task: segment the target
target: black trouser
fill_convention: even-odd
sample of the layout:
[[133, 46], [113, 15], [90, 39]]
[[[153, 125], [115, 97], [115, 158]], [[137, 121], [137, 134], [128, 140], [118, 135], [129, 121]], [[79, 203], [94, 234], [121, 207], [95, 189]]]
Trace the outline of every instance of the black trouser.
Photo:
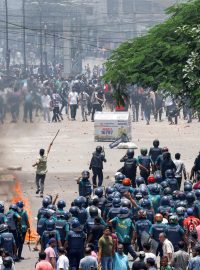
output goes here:
[[69, 251], [68, 254], [70, 269], [73, 270], [77, 270], [79, 269], [79, 265], [80, 261], [83, 257], [83, 252], [81, 251]]
[[11, 108], [12, 121], [15, 122], [17, 121], [18, 115], [18, 105], [12, 105]]
[[71, 105], [70, 105], [71, 119], [75, 119], [76, 117], [77, 105], [75, 104]]
[[98, 186], [102, 186], [103, 180], [103, 172], [101, 168], [94, 167], [92, 168], [93, 174], [93, 179], [92, 177], [93, 185], [93, 186], [97, 186], [97, 182], [96, 179], [98, 176]]
[[181, 187], [182, 177], [176, 177], [178, 183], [179, 189], [179, 191]]
[[29, 116], [30, 122], [32, 122], [32, 111], [33, 107], [32, 109], [32, 104], [26, 104], [25, 102], [24, 107], [24, 121], [27, 121], [28, 114]]
[[36, 182], [37, 190], [40, 191], [41, 194], [43, 194], [44, 190], [44, 183], [46, 175], [47, 174], [39, 175], [41, 174], [36, 174]]
[[55, 122], [60, 121], [59, 114], [59, 107], [54, 107], [53, 109], [53, 113], [52, 122], [55, 121]]
[[141, 177], [145, 178], [144, 179], [146, 184], [148, 184], [147, 180], [150, 174], [149, 172], [142, 170], [140, 172]]
[[155, 121], [157, 121], [158, 120], [158, 116], [159, 116], [159, 121], [163, 120], [162, 119], [162, 111], [163, 113], [162, 108], [159, 109], [156, 109], [155, 116]]
[[102, 108], [100, 104], [93, 104], [92, 107], [92, 113], [91, 120], [93, 121], [94, 120], [94, 116], [96, 111], [102, 111]]
[[18, 257], [20, 260], [22, 253], [23, 247], [25, 240], [26, 232], [22, 232], [19, 239], [18, 252]]
[[136, 252], [134, 251], [133, 246], [129, 243], [130, 244], [121, 243], [119, 244], [123, 244], [124, 248], [124, 252], [127, 256], [128, 254], [128, 253], [134, 258], [138, 257], [137, 256]]

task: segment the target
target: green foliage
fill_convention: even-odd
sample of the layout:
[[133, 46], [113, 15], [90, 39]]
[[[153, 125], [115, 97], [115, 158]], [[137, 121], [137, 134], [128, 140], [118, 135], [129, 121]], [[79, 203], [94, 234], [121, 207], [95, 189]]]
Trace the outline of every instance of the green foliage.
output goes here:
[[159, 89], [164, 88], [176, 95], [182, 95], [183, 93], [192, 100], [194, 106], [200, 108], [200, 82], [199, 78], [200, 72], [199, 68], [200, 66], [200, 0], [192, 0], [185, 3], [172, 6], [166, 12], [170, 17], [163, 23], [155, 26], [145, 35], [126, 42], [116, 49], [106, 63], [106, 73], [104, 77], [105, 80], [112, 83], [115, 89], [115, 96], [117, 99], [125, 93], [125, 85], [129, 83], [139, 83], [142, 87], [151, 86], [155, 89]]

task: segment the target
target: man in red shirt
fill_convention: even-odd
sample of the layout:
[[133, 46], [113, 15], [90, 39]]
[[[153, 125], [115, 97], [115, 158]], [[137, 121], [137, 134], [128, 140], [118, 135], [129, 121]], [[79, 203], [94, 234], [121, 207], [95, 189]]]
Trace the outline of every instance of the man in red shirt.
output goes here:
[[52, 266], [49, 262], [45, 260], [46, 258], [46, 253], [42, 252], [40, 252], [39, 255], [39, 261], [36, 265], [36, 266], [35, 270], [53, 270]]
[[186, 230], [188, 236], [190, 233], [190, 232], [194, 231], [195, 228], [199, 225], [200, 225], [200, 220], [198, 218], [194, 217], [193, 213], [193, 209], [191, 208], [189, 208], [188, 207], [187, 212], [188, 217], [184, 219], [183, 224], [184, 229]]

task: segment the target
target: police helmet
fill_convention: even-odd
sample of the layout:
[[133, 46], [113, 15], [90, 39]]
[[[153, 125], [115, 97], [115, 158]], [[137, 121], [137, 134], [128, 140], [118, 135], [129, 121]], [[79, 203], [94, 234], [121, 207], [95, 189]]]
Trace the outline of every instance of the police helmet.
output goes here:
[[160, 172], [161, 171], [156, 171], [154, 174], [155, 180], [157, 183], [161, 183], [163, 179], [162, 180], [162, 176]]
[[98, 187], [97, 189], [96, 187], [94, 194], [95, 192], [95, 195], [99, 197], [99, 198], [103, 196], [103, 188], [102, 187]]
[[115, 189], [112, 187], [107, 187], [105, 192], [106, 192], [107, 195], [114, 193]]
[[125, 175], [121, 173], [119, 173], [119, 174], [115, 176], [115, 182], [118, 183], [122, 183], [122, 182], [125, 177]]
[[130, 216], [129, 208], [125, 207], [122, 207], [120, 210], [120, 212], [118, 216], [120, 218], [126, 218]]
[[186, 195], [186, 199], [188, 203], [193, 203], [195, 200], [195, 196], [193, 192], [188, 192]]
[[140, 189], [139, 187], [140, 191], [144, 197], [148, 195], [148, 190], [146, 185], [145, 186], [144, 184], [140, 185]]
[[120, 192], [116, 191], [113, 193], [114, 198], [121, 198], [121, 196]]
[[147, 180], [147, 181], [149, 184], [154, 183], [155, 183], [156, 179], [155, 179], [154, 175], [150, 175]]
[[168, 196], [163, 196], [161, 199], [160, 205], [163, 206], [170, 206], [170, 200]]
[[145, 184], [145, 181], [143, 177], [140, 176], [135, 179], [137, 180], [135, 180], [138, 187], [142, 184]]
[[181, 201], [185, 201], [186, 199], [186, 194], [184, 192], [180, 191], [178, 195], [178, 199]]
[[141, 203], [141, 207], [146, 209], [150, 209], [151, 208], [151, 204], [150, 200], [146, 199], [143, 199]]
[[187, 215], [189, 216], [193, 216], [193, 208], [188, 208], [187, 211]]
[[125, 178], [125, 180], [124, 178], [122, 182], [123, 186], [131, 186], [131, 180], [128, 178]]
[[76, 197], [78, 198], [74, 199], [74, 206], [76, 206], [80, 208], [82, 207], [82, 199], [80, 197]]
[[79, 213], [80, 213], [80, 211], [79, 207], [75, 206], [72, 206], [69, 210], [69, 211], [73, 217], [78, 217]]
[[159, 184], [155, 183], [154, 183], [151, 188], [150, 191], [151, 194], [154, 195], [158, 195], [159, 194], [161, 190], [161, 186]]
[[172, 193], [172, 197], [174, 201], [178, 200], [179, 192], [178, 190], [174, 190]]
[[115, 207], [120, 207], [121, 205], [121, 199], [119, 198], [114, 198], [112, 202], [114, 208]]
[[176, 210], [176, 214], [179, 216], [184, 216], [185, 215], [186, 209], [185, 208], [180, 206], [180, 208], [179, 206]]
[[74, 219], [71, 224], [72, 228], [72, 230], [76, 230], [81, 228], [81, 225], [78, 219]]
[[198, 188], [195, 192], [195, 194], [196, 198], [200, 198], [200, 190]]
[[88, 179], [90, 176], [90, 172], [86, 170], [85, 169], [82, 173], [82, 178], [84, 179]]
[[15, 211], [18, 211], [18, 209], [16, 204], [11, 204], [9, 207], [9, 209], [11, 209]]
[[24, 207], [24, 202], [23, 201], [19, 201], [16, 203], [17, 207], [22, 208]]
[[163, 217], [162, 214], [158, 213], [157, 213], [154, 218], [155, 222], [162, 222], [163, 221]]
[[51, 209], [46, 209], [46, 211], [44, 213], [44, 217], [48, 219], [49, 219], [54, 215], [55, 211]]
[[54, 230], [56, 225], [54, 220], [52, 219], [48, 220], [46, 222], [46, 227], [47, 231], [51, 231]]
[[69, 211], [65, 211], [64, 214], [65, 220], [67, 220], [68, 221], [71, 217], [71, 213]]
[[[185, 201], [180, 201], [179, 204], [180, 208], [181, 207], [187, 208], [187, 202]], [[186, 197], [186, 199], [187, 199], [187, 198]]]
[[166, 181], [162, 181], [161, 184], [161, 185], [164, 190], [166, 187], [169, 187], [169, 185], [167, 181], [165, 180]]
[[55, 205], [51, 204], [50, 205], [49, 204], [47, 208], [53, 210], [53, 211], [57, 211], [57, 209]]
[[170, 216], [169, 215], [168, 221], [169, 219], [169, 224], [178, 224], [178, 219], [177, 215], [173, 214]]
[[146, 155], [148, 151], [147, 148], [141, 148], [140, 152], [141, 152], [142, 155]]
[[185, 193], [190, 192], [192, 191], [192, 185], [191, 184], [188, 184], [184, 185], [184, 192], [187, 192]]
[[91, 206], [89, 209], [89, 213], [92, 218], [99, 216], [98, 215], [98, 208], [94, 206]]
[[192, 182], [189, 180], [185, 180], [184, 182], [184, 186], [188, 184], [192, 185]]
[[129, 208], [131, 208], [131, 204], [130, 200], [126, 199], [122, 199], [121, 202], [121, 206], [124, 207], [131, 209]]
[[160, 143], [158, 139], [155, 139], [153, 142], [153, 146], [156, 147], [158, 147]]
[[114, 195], [113, 194], [109, 194], [107, 197], [107, 201], [110, 202], [112, 202], [114, 198]]
[[134, 195], [134, 196], [138, 193], [140, 192], [139, 188], [135, 188], [133, 193]]
[[66, 207], [66, 202], [63, 200], [59, 200], [57, 204], [58, 209], [62, 209]]
[[165, 196], [173, 194], [172, 193], [172, 189], [170, 187], [166, 187], [163, 191], [163, 193]]
[[4, 232], [6, 232], [10, 229], [9, 228], [7, 224], [1, 224], [0, 227], [0, 234]]
[[99, 153], [101, 153], [103, 149], [102, 146], [97, 146], [96, 148], [96, 152]]
[[50, 202], [49, 198], [44, 198], [42, 201], [42, 206], [45, 208], [47, 208], [50, 203]]
[[134, 156], [134, 150], [132, 149], [128, 149], [127, 152], [127, 157], [129, 158], [133, 158]]
[[169, 169], [167, 171], [166, 169], [165, 176], [165, 177], [170, 179], [173, 178], [174, 178], [174, 174], [173, 170]]

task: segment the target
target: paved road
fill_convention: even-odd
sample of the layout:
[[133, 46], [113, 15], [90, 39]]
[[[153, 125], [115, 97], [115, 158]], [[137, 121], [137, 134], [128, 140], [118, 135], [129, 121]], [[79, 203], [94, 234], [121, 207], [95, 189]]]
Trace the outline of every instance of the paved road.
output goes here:
[[[48, 165], [48, 172], [45, 190], [46, 194], [54, 194], [59, 193], [59, 196], [67, 201], [68, 208], [71, 202], [77, 195], [77, 185], [75, 181], [76, 177], [80, 176], [80, 172], [88, 167], [91, 155], [98, 143], [94, 142], [93, 134], [94, 132], [93, 123], [89, 122], [82, 123], [79, 116], [77, 122], [71, 122], [66, 119], [61, 123], [50, 124], [44, 122], [38, 117], [33, 124], [27, 124], [23, 123], [17, 124], [6, 124], [0, 127], [0, 167], [6, 167], [12, 165], [17, 165], [22, 166], [22, 171], [17, 173], [24, 194], [29, 200], [33, 214], [34, 224], [36, 221], [34, 218], [41, 203], [41, 199], [35, 195], [34, 174], [34, 170], [31, 166], [37, 156], [39, 148], [43, 147], [47, 148], [49, 143], [58, 129], [61, 130], [49, 156]], [[179, 126], [169, 126], [167, 122], [156, 123], [152, 121], [151, 125], [146, 126], [144, 121], [138, 123], [134, 123], [132, 128], [133, 140], [139, 147], [145, 146], [149, 148], [152, 144], [153, 139], [159, 138], [161, 142], [161, 146], [168, 146], [173, 156], [177, 152], [182, 153], [182, 157], [186, 165], [187, 171], [190, 171], [192, 165], [195, 157], [199, 151], [199, 142], [200, 134], [199, 123], [195, 122], [189, 125], [181, 120]], [[121, 166], [119, 160], [124, 154], [126, 150], [110, 150], [107, 143], [103, 143], [108, 161], [105, 165], [104, 174], [106, 179], [105, 184], [109, 184], [114, 174]], [[34, 269], [34, 264], [36, 261], [37, 254], [29, 251], [26, 245], [24, 252], [26, 260], [16, 265], [16, 270], [21, 270]], [[140, 150], [136, 150], [137, 156]]]

